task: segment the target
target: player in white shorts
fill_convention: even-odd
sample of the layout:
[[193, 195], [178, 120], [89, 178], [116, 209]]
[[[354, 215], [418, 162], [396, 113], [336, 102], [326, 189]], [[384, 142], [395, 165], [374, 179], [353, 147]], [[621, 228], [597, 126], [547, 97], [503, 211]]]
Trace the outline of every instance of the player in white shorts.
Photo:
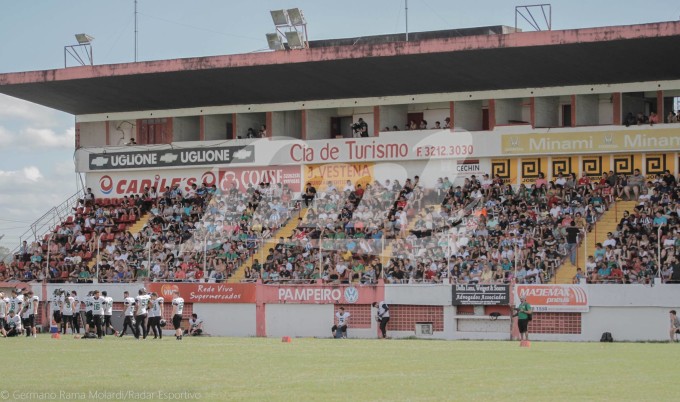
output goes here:
[[93, 319], [93, 311], [92, 313], [93, 305], [93, 292], [88, 292], [84, 299], [85, 309], [85, 317], [86, 315], [85, 324], [85, 336], [89, 336], [90, 333], [94, 331], [94, 327], [95, 325]]
[[135, 302], [134, 298], [130, 297], [128, 291], [124, 291], [124, 319], [123, 328], [118, 337], [124, 336], [128, 327], [129, 327], [135, 337], [135, 338], [139, 338], [139, 334], [136, 331], [134, 316], [135, 308]]
[[20, 294], [20, 291], [16, 289], [12, 289], [11, 293], [11, 297], [9, 300], [9, 306], [8, 311], [13, 311], [18, 315], [22, 311], [23, 305], [23, 300], [24, 296]]
[[92, 303], [92, 318], [93, 324], [96, 329], [97, 337], [98, 339], [102, 339], [103, 333], [102, 328], [104, 321], [104, 317], [105, 303], [104, 299], [100, 296], [100, 292], [96, 289], [91, 299]]
[[10, 310], [7, 319], [7, 330], [6, 337], [12, 337], [21, 335], [22, 331], [21, 318], [13, 311], [15, 310]]
[[173, 293], [173, 298], [172, 302], [173, 308], [173, 326], [175, 330], [177, 340], [182, 340], [182, 333], [181, 324], [184, 305], [184, 299], [180, 297], [179, 291], [175, 290]]
[[61, 308], [64, 298], [65, 292], [61, 289], [56, 289], [53, 293], [51, 300], [50, 298], [52, 320], [53, 319], [59, 328], [61, 324], [62, 320], [61, 312]]

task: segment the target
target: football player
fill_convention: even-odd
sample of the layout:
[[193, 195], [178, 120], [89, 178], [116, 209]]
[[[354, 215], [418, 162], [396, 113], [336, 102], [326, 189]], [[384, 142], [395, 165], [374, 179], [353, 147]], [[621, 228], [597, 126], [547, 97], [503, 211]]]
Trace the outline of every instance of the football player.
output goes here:
[[182, 331], [181, 326], [182, 316], [184, 304], [184, 299], [180, 295], [179, 290], [174, 290], [172, 303], [173, 307], [173, 326], [175, 330], [177, 340], [182, 340]]
[[129, 327], [135, 337], [135, 338], [139, 338], [139, 334], [137, 333], [136, 328], [134, 316], [135, 310], [135, 299], [130, 296], [128, 291], [124, 291], [124, 319], [123, 328], [118, 337], [124, 336], [128, 327]]
[[18, 289], [12, 289], [11, 293], [11, 297], [9, 303], [9, 310], [12, 311], [16, 312], [20, 312], [23, 306], [23, 296]]
[[91, 312], [92, 314], [92, 322], [96, 330], [97, 338], [102, 340], [103, 333], [102, 328], [104, 321], [105, 300], [100, 296], [99, 290], [95, 290], [91, 298], [92, 308]]
[[93, 303], [92, 298], [93, 300], [93, 292], [91, 291], [84, 297], [85, 310], [85, 314], [86, 318], [85, 321], [85, 337], [90, 336], [90, 333], [94, 331], [93, 312], [92, 314]]
[[117, 335], [117, 332], [113, 326], [111, 321], [113, 308], [113, 298], [108, 296], [107, 291], [102, 291], [101, 294], [104, 301], [104, 331], [103, 335], [106, 336], [108, 329], [111, 329], [113, 335]]
[[5, 297], [4, 293], [0, 291], [0, 333], [4, 337], [6, 337], [6, 332], [5, 328], [9, 305], [9, 299]]
[[21, 320], [19, 316], [15, 314], [14, 310], [10, 310], [7, 320], [7, 327], [8, 329], [6, 335], [7, 337], [11, 337], [18, 336], [22, 333], [22, 329]]
[[74, 312], [74, 298], [72, 297], [70, 292], [65, 292], [64, 299], [61, 308], [62, 321], [61, 330], [62, 334], [66, 334], [67, 327], [71, 327], [72, 334], [76, 334], [75, 333], [73, 322]]
[[64, 296], [64, 291], [61, 289], [55, 289], [52, 297], [50, 301], [51, 306], [52, 318], [58, 327], [61, 325], [62, 318], [61, 313], [62, 304], [64, 299], [63, 294]]
[[37, 330], [35, 324], [35, 316], [38, 312], [39, 301], [39, 297], [35, 295], [32, 290], [28, 290], [25, 295], [22, 314], [22, 324], [26, 332], [26, 336], [29, 337], [32, 335], [35, 339], [37, 336]]
[[142, 334], [142, 339], [146, 339], [148, 334], [146, 325], [147, 313], [148, 305], [150, 298], [145, 288], [141, 288], [138, 292], [138, 296], [135, 298], [136, 310], [135, 320], [136, 322], [135, 326], [137, 335]]
[[150, 307], [148, 315], [148, 321], [147, 328], [146, 332], [149, 333], [149, 329], [150, 327], [154, 334], [154, 339], [162, 339], [162, 332], [161, 321], [163, 314], [163, 306], [164, 300], [162, 297], [158, 297], [157, 293], [153, 292], [150, 298]]
[[73, 327], [74, 331], [78, 334], [80, 332], [81, 312], [81, 301], [77, 295], [77, 291], [73, 290], [71, 293], [73, 300]]

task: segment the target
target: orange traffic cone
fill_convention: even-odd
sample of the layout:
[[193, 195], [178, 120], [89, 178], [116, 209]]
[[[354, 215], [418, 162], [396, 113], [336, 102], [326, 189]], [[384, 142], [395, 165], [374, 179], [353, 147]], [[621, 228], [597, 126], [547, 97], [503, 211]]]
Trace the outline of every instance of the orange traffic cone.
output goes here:
[[60, 339], [60, 333], [59, 328], [54, 320], [51, 320], [50, 327], [51, 338], [54, 339]]
[[530, 341], [526, 340], [522, 340], [520, 343], [520, 347], [524, 347], [529, 348], [531, 345]]
[[291, 343], [292, 341], [290, 336], [285, 336], [283, 337], [282, 338], [282, 342], [285, 343]]

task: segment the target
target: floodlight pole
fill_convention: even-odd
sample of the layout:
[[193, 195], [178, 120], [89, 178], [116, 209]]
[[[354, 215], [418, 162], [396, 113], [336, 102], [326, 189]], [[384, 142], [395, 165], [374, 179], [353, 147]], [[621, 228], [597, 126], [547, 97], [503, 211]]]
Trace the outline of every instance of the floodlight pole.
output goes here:
[[409, 40], [408, 21], [408, 0], [405, 0], [405, 39], [407, 43]]
[[137, 17], [138, 13], [137, 8], [137, 0], [134, 0], [134, 62], [137, 62], [138, 58], [138, 21]]

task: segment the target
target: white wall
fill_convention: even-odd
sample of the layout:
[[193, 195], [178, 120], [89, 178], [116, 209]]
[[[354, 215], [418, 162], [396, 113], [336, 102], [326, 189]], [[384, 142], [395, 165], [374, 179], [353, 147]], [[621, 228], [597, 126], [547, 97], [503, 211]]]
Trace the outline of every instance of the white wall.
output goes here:
[[200, 122], [198, 116], [193, 116], [189, 117], [177, 117], [173, 119], [173, 142], [186, 141], [195, 141], [199, 140], [200, 136]]
[[416, 305], [452, 306], [452, 289], [451, 285], [432, 284], [430, 285], [422, 285], [418, 286], [408, 285], [391, 285], [385, 287], [385, 301], [389, 304]]
[[269, 337], [280, 337], [284, 336], [299, 337], [330, 337], [332, 327], [334, 323], [334, 306], [331, 304], [268, 304], [265, 306], [266, 316], [266, 332]]
[[471, 131], [478, 131], [482, 130], [483, 124], [483, 120], [482, 101], [461, 101], [454, 103], [454, 124], [456, 128]]
[[599, 121], [599, 95], [576, 95], [576, 125], [597, 125]]
[[612, 94], [600, 94], [598, 98], [599, 103], [598, 108], [598, 125], [608, 125], [613, 124], [613, 103]]
[[508, 122], [511, 120], [519, 121], [522, 120], [522, 99], [497, 99], [495, 102], [495, 107], [496, 125], [503, 125], [512, 124]]
[[231, 125], [232, 115], [221, 114], [219, 115], [208, 115], [204, 116], [204, 136], [205, 140], [223, 140], [227, 139], [227, 124]]
[[197, 314], [204, 322], [205, 333], [215, 336], [225, 336], [248, 337], [256, 336], [256, 304], [241, 304], [231, 303], [227, 304], [205, 303], [195, 303], [193, 306], [193, 312]]
[[559, 97], [535, 97], [535, 127], [559, 127]]
[[386, 125], [392, 130], [392, 127], [396, 125], [400, 130], [404, 130], [407, 118], [408, 109], [407, 105], [387, 105], [383, 106], [380, 106], [380, 126], [382, 131]]
[[306, 110], [306, 137], [308, 140], [321, 139], [327, 139], [331, 138], [330, 132], [331, 126], [331, 118], [337, 116], [337, 109], [315, 109], [315, 110]]
[[97, 147], [106, 145], [106, 122], [93, 122], [89, 123], [79, 123], [80, 135], [80, 147]]

